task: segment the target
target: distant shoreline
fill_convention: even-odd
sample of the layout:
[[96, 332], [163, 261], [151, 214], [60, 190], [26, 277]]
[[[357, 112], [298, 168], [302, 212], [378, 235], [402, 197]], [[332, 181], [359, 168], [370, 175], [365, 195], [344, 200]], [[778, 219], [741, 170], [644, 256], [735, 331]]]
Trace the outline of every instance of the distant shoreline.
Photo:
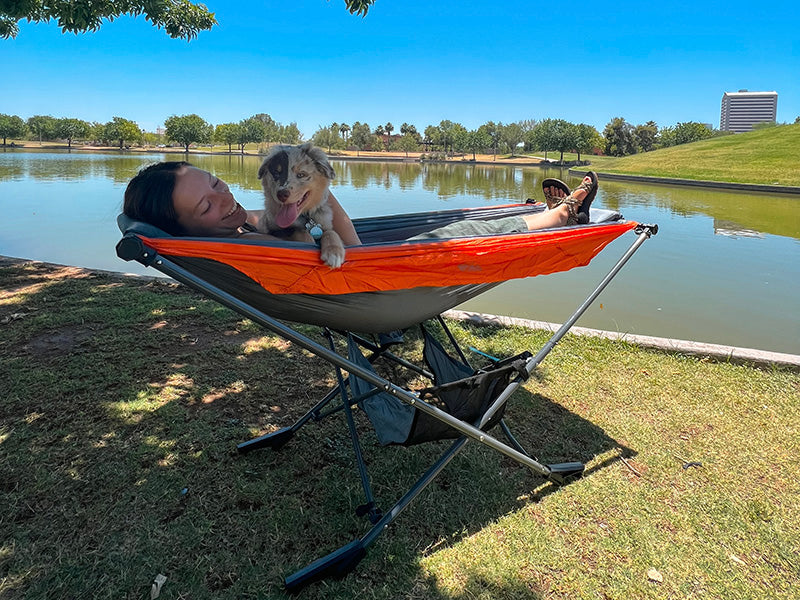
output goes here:
[[[559, 168], [568, 168], [572, 166], [578, 166], [577, 161], [566, 161], [562, 164], [542, 157], [521, 156], [496, 158], [492, 155], [478, 154], [474, 160], [463, 155], [454, 156], [444, 160], [438, 159], [420, 161], [420, 156], [430, 153], [412, 152], [408, 156], [403, 152], [383, 152], [361, 151], [357, 153], [335, 151], [327, 153], [330, 159], [337, 160], [372, 162], [409, 163], [427, 162], [432, 163], [497, 165], [512, 166], [533, 166]], [[137, 147], [121, 149], [116, 146], [83, 146], [68, 148], [64, 145], [58, 144], [29, 145], [6, 146], [3, 150], [28, 150], [37, 151], [44, 150], [94, 152], [111, 152], [123, 154], [145, 154], [154, 153], [187, 155], [182, 148]], [[188, 155], [217, 156], [250, 156], [259, 157], [259, 153], [248, 151], [243, 152], [235, 151], [231, 152], [215, 150], [191, 149]]]
[[[475, 160], [460, 156], [447, 159], [430, 159], [420, 160], [420, 156], [427, 153], [411, 153], [407, 156], [401, 152], [365, 152], [343, 154], [338, 152], [328, 154], [330, 159], [352, 162], [428, 164], [483, 165], [533, 167], [566, 170], [569, 175], [580, 177], [588, 171], [591, 164], [578, 164], [576, 160], [562, 163], [541, 157], [532, 157], [528, 156], [495, 158], [490, 155], [477, 155]], [[795, 195], [800, 195], [800, 186], [786, 186], [763, 184], [674, 178], [627, 174], [608, 173], [596, 168], [599, 178], [610, 181], [626, 181], [664, 185], [671, 185], [743, 191]], [[257, 157], [261, 155], [253, 152], [232, 152], [194, 149], [187, 153], [180, 148], [134, 148], [122, 149], [110, 146], [86, 146], [67, 148], [63, 145], [55, 144], [46, 144], [41, 146], [20, 145], [2, 149], [36, 151], [45, 150], [87, 152], [110, 152], [122, 154], [174, 154], [194, 156], [244, 156]]]

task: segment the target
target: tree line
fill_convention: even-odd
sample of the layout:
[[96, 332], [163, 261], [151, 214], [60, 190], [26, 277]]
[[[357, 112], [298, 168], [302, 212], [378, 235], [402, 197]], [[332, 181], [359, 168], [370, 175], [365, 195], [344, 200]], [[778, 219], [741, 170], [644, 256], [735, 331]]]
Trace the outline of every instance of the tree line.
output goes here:
[[242, 154], [247, 143], [275, 143], [296, 144], [302, 142], [302, 135], [295, 122], [285, 126], [276, 122], [267, 114], [262, 113], [252, 116], [237, 123], [225, 123], [214, 126], [195, 114], [177, 116], [173, 115], [166, 120], [164, 133], [146, 132], [134, 121], [117, 116], [107, 123], [89, 122], [74, 118], [57, 118], [47, 115], [35, 115], [25, 120], [15, 115], [0, 114], [0, 136], [5, 147], [8, 139], [24, 139], [34, 141], [66, 141], [70, 149], [75, 141], [104, 145], [117, 145], [121, 149], [132, 145], [153, 146], [168, 142], [177, 142], [188, 152], [191, 145], [217, 142], [228, 145], [230, 152], [234, 144]]
[[[374, 127], [358, 121], [351, 124], [335, 122], [327, 126], [320, 126], [310, 139], [313, 143], [328, 150], [382, 151], [417, 152], [448, 155], [468, 155], [505, 153], [513, 156], [520, 152], [559, 153], [559, 161], [563, 162], [564, 152], [577, 153], [579, 163], [583, 154], [623, 156], [729, 134], [696, 122], [687, 122], [661, 128], [653, 121], [637, 125], [629, 124], [622, 116], [609, 120], [602, 133], [590, 125], [549, 118], [540, 120], [530, 119], [506, 124], [489, 121], [471, 131], [458, 122], [443, 120], [437, 125], [427, 125], [421, 134], [413, 124], [403, 123], [397, 130], [391, 122]], [[47, 115], [35, 115], [25, 120], [15, 115], [0, 114], [0, 135], [5, 146], [8, 139], [24, 139], [36, 141], [66, 141], [70, 148], [75, 141], [117, 146], [121, 149], [132, 145], [153, 146], [172, 142], [182, 145], [187, 153], [192, 145], [218, 143], [243, 153], [247, 144], [254, 143], [265, 148], [275, 143], [298, 144], [304, 139], [296, 123], [284, 125], [275, 121], [269, 114], [260, 113], [239, 121], [212, 125], [197, 114], [171, 116], [166, 119], [164, 134], [145, 132], [133, 120], [117, 117], [106, 123], [91, 123], [75, 118], [57, 118]]]
[[[136, 16], [143, 15], [154, 26], [165, 31], [170, 37], [191, 40], [201, 31], [208, 30], [218, 24], [214, 13], [210, 12], [204, 4], [183, 0], [177, 1], [127, 0], [123, 2], [95, 1], [76, 2], [65, 0], [46, 2], [42, 0], [0, 1], [0, 38], [15, 38], [19, 32], [18, 21], [25, 20], [36, 23], [56, 20], [63, 33], [81, 33], [98, 30], [105, 22], [110, 22], [123, 15]], [[375, 0], [344, 0], [347, 10], [352, 14], [364, 17]]]

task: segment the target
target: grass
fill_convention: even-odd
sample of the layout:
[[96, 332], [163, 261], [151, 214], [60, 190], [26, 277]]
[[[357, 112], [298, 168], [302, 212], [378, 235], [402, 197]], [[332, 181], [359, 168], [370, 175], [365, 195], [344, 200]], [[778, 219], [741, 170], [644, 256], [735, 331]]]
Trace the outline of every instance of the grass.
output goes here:
[[800, 171], [797, 158], [800, 154], [800, 124], [767, 128], [750, 132], [710, 139], [616, 159], [605, 157], [595, 162], [596, 157], [588, 158], [597, 169], [611, 173], [640, 175], [689, 179], [791, 186], [800, 186]]
[[[159, 598], [283, 598], [282, 577], [363, 534], [368, 526], [352, 509], [363, 501], [340, 416], [307, 425], [281, 452], [263, 450], [239, 457], [234, 446], [253, 435], [289, 424], [332, 385], [335, 374], [306, 353], [262, 332], [228, 310], [172, 284], [42, 265], [0, 262], [0, 599], [144, 598], [158, 573], [168, 576]], [[507, 420], [530, 451], [546, 463], [577, 459], [589, 463], [585, 478], [558, 489], [501, 455], [471, 443], [376, 543], [353, 576], [308, 587], [303, 598], [437, 599], [598, 598], [795, 598], [800, 581], [800, 481], [796, 459], [800, 450], [800, 376], [792, 371], [726, 363], [640, 349], [621, 342], [567, 336], [513, 400]], [[379, 503], [388, 507], [444, 447], [438, 443], [410, 448], [380, 448], [360, 416], [365, 452]], [[546, 334], [530, 330], [479, 328], [454, 323], [458, 338], [497, 356], [540, 347]], [[417, 358], [420, 345], [411, 343], [407, 355]]]

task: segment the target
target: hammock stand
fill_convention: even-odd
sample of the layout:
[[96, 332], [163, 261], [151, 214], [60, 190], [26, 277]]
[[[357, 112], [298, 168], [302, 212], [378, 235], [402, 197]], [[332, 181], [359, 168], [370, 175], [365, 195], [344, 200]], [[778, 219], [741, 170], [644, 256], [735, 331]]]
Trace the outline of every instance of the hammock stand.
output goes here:
[[[241, 454], [263, 447], [282, 448], [306, 422], [344, 412], [366, 501], [355, 511], [373, 524], [366, 534], [286, 577], [284, 585], [292, 593], [319, 579], [344, 577], [355, 568], [373, 542], [471, 440], [487, 445], [560, 486], [584, 474], [582, 462], [542, 464], [528, 455], [501, 419], [509, 399], [645, 241], [658, 232], [658, 227], [625, 221], [616, 212], [592, 210], [590, 225], [475, 238], [405, 241], [407, 237], [463, 219], [488, 219], [543, 210], [543, 206], [526, 204], [403, 215], [353, 220], [364, 246], [347, 248], [347, 260], [340, 269], [331, 270], [319, 260], [317, 247], [307, 244], [236, 239], [176, 238], [122, 215], [117, 219], [124, 236], [117, 245], [118, 257], [152, 267], [200, 292], [333, 365], [339, 384], [294, 424], [238, 445]], [[489, 366], [473, 369], [439, 314], [511, 278], [563, 271], [586, 264], [612, 240], [633, 229], [637, 238], [588, 297], [534, 356], [528, 351], [504, 360], [490, 358]], [[352, 412], [354, 404], [365, 410], [382, 444], [417, 444], [433, 439], [456, 439], [448, 449], [389, 510], [381, 511], [374, 500]], [[395, 356], [390, 350], [403, 339], [399, 331], [430, 319], [437, 320], [459, 357], [451, 358], [424, 326], [426, 370]], [[434, 386], [414, 392], [379, 376], [370, 365], [381, 356], [432, 380]], [[329, 347], [321, 345], [277, 319], [323, 326]], [[334, 332], [347, 338], [348, 356], [335, 351]], [[505, 444], [486, 432], [498, 423], [509, 441]], [[355, 332], [381, 334], [375, 344]], [[361, 347], [371, 352], [365, 359]]]

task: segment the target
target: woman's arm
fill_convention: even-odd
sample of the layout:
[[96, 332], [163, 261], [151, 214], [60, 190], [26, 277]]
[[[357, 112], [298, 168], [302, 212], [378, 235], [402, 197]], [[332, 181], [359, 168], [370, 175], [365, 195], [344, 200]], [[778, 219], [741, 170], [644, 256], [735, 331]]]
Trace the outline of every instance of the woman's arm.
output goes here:
[[257, 227], [259, 223], [259, 220], [265, 211], [262, 208], [257, 210], [246, 210], [247, 216], [246, 222], [255, 227]]

